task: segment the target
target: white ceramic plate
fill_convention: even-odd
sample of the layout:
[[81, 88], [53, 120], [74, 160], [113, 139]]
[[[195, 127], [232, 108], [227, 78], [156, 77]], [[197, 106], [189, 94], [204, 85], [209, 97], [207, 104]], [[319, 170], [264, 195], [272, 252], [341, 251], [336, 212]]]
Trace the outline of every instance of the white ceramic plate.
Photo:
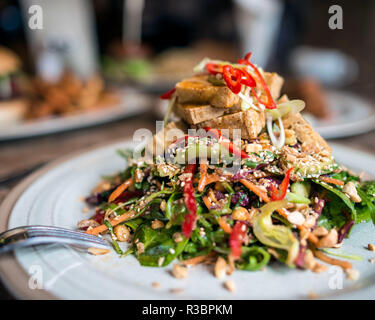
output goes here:
[[361, 134], [375, 129], [375, 107], [369, 102], [353, 94], [339, 91], [327, 91], [326, 96], [327, 94], [328, 105], [332, 113], [331, 119], [323, 119], [325, 120], [318, 119], [308, 114], [304, 115], [305, 117], [311, 124], [323, 137], [328, 139], [339, 138]]
[[0, 141], [10, 140], [23, 138], [27, 138], [81, 128], [93, 126], [137, 115], [146, 111], [149, 105], [149, 98], [138, 93], [138, 91], [127, 89], [122, 90], [116, 90], [116, 92], [120, 98], [120, 102], [112, 107], [105, 108], [80, 114], [37, 120], [27, 123], [12, 124], [11, 126], [0, 128]]
[[[161, 268], [141, 267], [134, 257], [119, 258], [114, 252], [105, 256], [92, 256], [84, 252], [79, 252], [71, 248], [54, 245], [17, 250], [14, 255], [0, 258], [0, 270], [3, 280], [16, 296], [24, 298], [100, 299], [300, 299], [307, 298], [313, 293], [323, 298], [353, 298], [372, 299], [375, 295], [375, 266], [368, 261], [375, 254], [363, 248], [369, 243], [375, 243], [375, 229], [372, 223], [357, 225], [341, 250], [348, 254], [357, 254], [363, 257], [363, 261], [353, 261], [353, 266], [361, 272], [361, 279], [355, 282], [344, 279], [342, 289], [330, 289], [329, 284], [335, 281], [332, 277], [337, 276], [337, 270], [332, 273], [315, 274], [309, 271], [293, 270], [281, 265], [274, 264], [263, 272], [236, 271], [231, 277], [238, 288], [234, 294], [224, 290], [223, 281], [214, 277], [211, 269], [205, 266], [192, 267], [187, 278], [182, 280], [173, 278], [169, 272], [171, 267]], [[109, 174], [124, 168], [124, 161], [114, 153], [116, 149], [132, 146], [128, 141], [94, 150], [58, 163], [54, 163], [31, 176], [14, 190], [3, 203], [0, 209], [0, 225], [2, 229], [31, 224], [55, 225], [75, 229], [78, 220], [89, 217], [91, 213], [83, 213], [84, 204], [78, 199], [88, 194], [101, 175]], [[375, 156], [334, 144], [334, 150], [337, 160], [358, 171], [365, 168], [370, 175], [375, 176]], [[29, 289], [29, 274], [34, 274], [37, 270], [42, 271], [43, 289]], [[171, 289], [184, 289], [179, 294], [171, 293]], [[158, 288], [153, 288], [152, 283], [156, 281], [162, 285]]]

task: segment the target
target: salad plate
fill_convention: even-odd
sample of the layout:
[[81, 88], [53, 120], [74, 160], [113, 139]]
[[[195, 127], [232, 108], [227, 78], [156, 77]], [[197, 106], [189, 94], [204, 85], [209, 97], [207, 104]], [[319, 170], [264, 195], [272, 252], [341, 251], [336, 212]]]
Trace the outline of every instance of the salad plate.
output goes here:
[[[18, 250], [12, 255], [0, 257], [0, 268], [2, 280], [17, 298], [76, 299], [305, 299], [309, 298], [370, 299], [375, 296], [375, 267], [369, 260], [375, 257], [375, 253], [364, 248], [369, 244], [375, 242], [374, 226], [370, 223], [359, 223], [354, 226], [349, 239], [344, 239], [344, 245], [339, 249], [332, 249], [348, 256], [355, 256], [357, 260], [351, 260], [352, 266], [360, 272], [359, 280], [354, 281], [346, 278], [340, 268], [330, 267], [326, 273], [314, 273], [276, 264], [257, 272], [237, 271], [225, 279], [232, 279], [236, 287], [235, 291], [230, 292], [224, 288], [224, 279], [214, 278], [212, 266], [199, 265], [189, 269], [188, 277], [178, 280], [171, 275], [172, 264], [164, 268], [145, 267], [140, 265], [134, 256], [119, 257], [114, 251], [106, 255], [96, 256], [67, 247], [54, 245]], [[88, 151], [82, 154], [66, 157], [43, 168], [26, 179], [11, 192], [0, 207], [0, 220], [1, 230], [29, 224], [51, 225], [75, 229], [79, 220], [89, 218], [92, 213], [87, 212], [85, 203], [81, 199], [89, 194], [102, 175], [110, 175], [125, 168], [124, 160], [116, 154], [116, 150], [135, 147], [131, 141], [123, 141]], [[359, 173], [365, 169], [368, 179], [375, 177], [375, 156], [370, 154], [340, 145], [331, 144], [336, 161]]]

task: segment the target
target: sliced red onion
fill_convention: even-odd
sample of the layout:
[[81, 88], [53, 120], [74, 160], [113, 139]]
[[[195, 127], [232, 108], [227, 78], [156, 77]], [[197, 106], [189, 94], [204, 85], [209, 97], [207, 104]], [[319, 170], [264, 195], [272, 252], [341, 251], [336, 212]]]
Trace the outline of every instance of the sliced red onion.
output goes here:
[[338, 243], [341, 243], [346, 236], [350, 231], [354, 224], [354, 222], [353, 220], [349, 220], [345, 225], [341, 227], [338, 233], [339, 233], [338, 239]]
[[299, 252], [294, 262], [296, 266], [300, 268], [304, 268], [304, 264], [305, 256], [307, 248], [307, 245], [304, 245], [300, 244]]
[[215, 192], [215, 196], [217, 200], [220, 200], [225, 199], [225, 195], [221, 192], [216, 190]]
[[231, 198], [231, 203], [235, 205], [239, 202], [240, 198], [243, 197], [243, 198], [240, 204], [238, 205], [245, 207], [249, 204], [249, 198], [247, 194], [243, 192], [239, 191], [237, 191]]

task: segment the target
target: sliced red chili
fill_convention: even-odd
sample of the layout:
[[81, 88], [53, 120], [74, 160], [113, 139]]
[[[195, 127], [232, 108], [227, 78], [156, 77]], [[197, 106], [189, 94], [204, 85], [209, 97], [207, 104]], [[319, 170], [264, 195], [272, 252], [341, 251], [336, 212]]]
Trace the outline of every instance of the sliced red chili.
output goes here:
[[209, 72], [210, 73], [213, 75], [219, 74], [223, 73], [223, 67], [218, 65], [219, 64], [213, 63], [207, 63], [205, 67], [206, 67], [206, 68]]
[[196, 224], [197, 214], [197, 204], [194, 193], [193, 180], [193, 176], [196, 169], [196, 164], [188, 164], [185, 169], [184, 173], [191, 173], [191, 178], [185, 181], [184, 190], [184, 202], [188, 212], [185, 216], [185, 219], [182, 226], [182, 233], [186, 238], [190, 238], [191, 234], [194, 229]]
[[243, 243], [247, 233], [247, 227], [245, 223], [241, 221], [237, 221], [233, 228], [232, 229], [229, 240], [229, 245], [231, 249], [233, 257], [236, 259], [240, 258], [242, 251], [242, 243]]
[[239, 64], [243, 64], [248, 66], [252, 68], [256, 74], [267, 96], [267, 101], [265, 102], [260, 101], [260, 99], [256, 94], [254, 90], [253, 93], [256, 97], [259, 102], [263, 104], [269, 109], [275, 109], [276, 105], [273, 99], [269, 89], [262, 75], [256, 66], [249, 61], [250, 57], [251, 57], [251, 53], [247, 53], [245, 56], [245, 59], [239, 59], [238, 62]]
[[246, 86], [251, 87], [256, 87], [256, 82], [254, 78], [244, 69], [241, 69], [242, 74], [241, 83]]
[[210, 132], [219, 142], [222, 146], [226, 148], [229, 152], [242, 159], [249, 158], [249, 155], [246, 153], [241, 149], [235, 145], [234, 146], [233, 142], [226, 138], [223, 138], [221, 131], [217, 129], [212, 129], [208, 127], [203, 128], [208, 132]]
[[223, 68], [223, 76], [226, 83], [228, 87], [233, 93], [238, 94], [241, 90], [241, 86], [242, 73], [240, 69], [233, 68], [233, 67], [229, 65], [225, 65]]
[[293, 167], [289, 169], [288, 169], [282, 182], [280, 185], [279, 191], [275, 186], [275, 185], [271, 183], [270, 187], [270, 191], [271, 199], [274, 201], [278, 201], [284, 199], [284, 198], [286, 195], [289, 184], [290, 174], [293, 169]]
[[173, 95], [176, 90], [176, 88], [173, 88], [171, 89], [160, 96], [161, 99], [166, 100], [170, 99], [172, 95]]

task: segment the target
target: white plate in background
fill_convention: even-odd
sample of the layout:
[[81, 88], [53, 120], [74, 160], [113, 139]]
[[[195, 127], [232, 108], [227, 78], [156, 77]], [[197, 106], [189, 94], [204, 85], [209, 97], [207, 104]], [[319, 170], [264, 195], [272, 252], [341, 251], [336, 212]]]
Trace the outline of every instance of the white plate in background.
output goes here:
[[27, 138], [55, 133], [103, 124], [133, 116], [143, 113], [148, 110], [150, 103], [150, 98], [136, 90], [128, 89], [129, 88], [114, 91], [119, 95], [120, 100], [118, 104], [100, 109], [72, 115], [54, 117], [16, 124], [8, 127], [0, 128], [0, 141], [4, 141], [16, 139]]
[[324, 138], [329, 139], [347, 137], [365, 133], [375, 129], [375, 106], [366, 100], [356, 95], [339, 91], [328, 90], [326, 93], [328, 107], [332, 113], [332, 117], [328, 119], [319, 119], [305, 112], [304, 116], [311, 124]]

